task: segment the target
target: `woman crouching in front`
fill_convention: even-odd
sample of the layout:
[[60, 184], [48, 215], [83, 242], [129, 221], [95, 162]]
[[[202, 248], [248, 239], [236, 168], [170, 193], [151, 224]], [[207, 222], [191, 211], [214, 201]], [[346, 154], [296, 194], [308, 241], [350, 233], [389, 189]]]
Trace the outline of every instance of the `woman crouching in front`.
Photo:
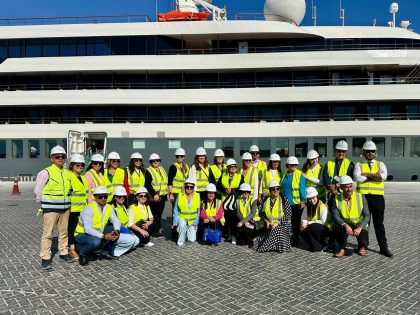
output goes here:
[[[209, 183], [206, 187], [207, 196], [206, 200], [202, 200], [201, 207], [200, 216], [199, 237], [203, 236], [204, 230], [207, 228], [222, 230], [221, 229], [225, 222], [222, 201], [216, 197], [217, 190], [215, 184]], [[217, 245], [217, 243], [213, 243], [213, 245]], [[204, 243], [206, 241], [203, 239]]]

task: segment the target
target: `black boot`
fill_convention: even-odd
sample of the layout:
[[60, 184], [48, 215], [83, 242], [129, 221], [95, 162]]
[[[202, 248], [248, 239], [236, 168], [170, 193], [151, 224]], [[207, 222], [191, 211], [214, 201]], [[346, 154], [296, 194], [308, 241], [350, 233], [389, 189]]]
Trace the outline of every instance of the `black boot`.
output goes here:
[[85, 266], [89, 264], [89, 261], [87, 256], [81, 255], [79, 257], [79, 263], [81, 266]]

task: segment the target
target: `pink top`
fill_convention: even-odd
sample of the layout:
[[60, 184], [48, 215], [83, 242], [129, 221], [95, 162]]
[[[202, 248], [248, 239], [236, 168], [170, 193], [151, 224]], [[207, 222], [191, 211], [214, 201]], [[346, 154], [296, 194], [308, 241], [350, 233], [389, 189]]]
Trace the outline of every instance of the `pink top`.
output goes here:
[[85, 176], [85, 178], [87, 182], [89, 188], [88, 191], [88, 204], [89, 204], [94, 200], [92, 192], [93, 192], [93, 190], [96, 186], [96, 185], [91, 175], [92, 174], [86, 173]]
[[[215, 220], [220, 220], [223, 216], [223, 203], [220, 203], [220, 206], [215, 217], [214, 216]], [[206, 214], [206, 210], [202, 208], [200, 211], [200, 218], [203, 220], [208, 218]]]
[[46, 169], [42, 169], [37, 175], [35, 184], [34, 193], [36, 198], [36, 202], [40, 202], [41, 201], [41, 197], [44, 186], [45, 186], [49, 179], [49, 175], [47, 170]]

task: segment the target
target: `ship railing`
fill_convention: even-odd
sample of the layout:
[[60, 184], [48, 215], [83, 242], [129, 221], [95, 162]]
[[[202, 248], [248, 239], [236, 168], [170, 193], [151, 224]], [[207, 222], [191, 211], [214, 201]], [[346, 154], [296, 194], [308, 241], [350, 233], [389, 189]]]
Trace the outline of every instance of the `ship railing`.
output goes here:
[[226, 116], [220, 115], [216, 117], [202, 116], [190, 116], [186, 115], [173, 117], [167, 116], [153, 117], [155, 116], [139, 117], [121, 116], [117, 117], [83, 116], [70, 116], [62, 117], [56, 116], [30, 117], [0, 117], [0, 124], [66, 124], [107, 123], [243, 123], [258, 122], [262, 123], [271, 122], [303, 122], [326, 121], [363, 121], [386, 120], [420, 120], [420, 113], [381, 113], [359, 114], [342, 114], [336, 113], [312, 115], [287, 114], [273, 115], [237, 116]]
[[206, 89], [229, 88], [245, 88], [268, 87], [307, 87], [318, 86], [371, 85], [410, 84], [420, 84], [420, 76], [406, 77], [402, 79], [394, 78], [350, 78], [328, 79], [319, 78], [309, 79], [277, 80], [246, 80], [242, 81], [234, 80], [206, 81], [198, 81], [154, 82], [130, 83], [116, 82], [112, 83], [110, 82], [90, 83], [86, 82], [72, 83], [26, 83], [0, 84], [0, 90], [7, 91], [21, 91], [44, 90], [98, 90], [121, 89]]
[[407, 84], [415, 84], [420, 81], [420, 64], [416, 64], [415, 66], [406, 77], [402, 79], [403, 82]]
[[54, 17], [50, 17], [46, 18], [42, 17], [38, 18], [20, 18], [4, 19], [0, 19], [0, 26], [12, 26], [35, 25], [45, 25], [68, 24], [87, 24], [110, 23], [122, 23], [145, 22], [151, 22], [150, 16], [143, 14], [136, 14], [134, 15], [121, 15], [89, 16], [76, 16]]
[[253, 12], [243, 12], [235, 14], [234, 19], [237, 20], [264, 20], [281, 21], [296, 25], [297, 25], [296, 22], [289, 18], [281, 15], [275, 14], [268, 14]]

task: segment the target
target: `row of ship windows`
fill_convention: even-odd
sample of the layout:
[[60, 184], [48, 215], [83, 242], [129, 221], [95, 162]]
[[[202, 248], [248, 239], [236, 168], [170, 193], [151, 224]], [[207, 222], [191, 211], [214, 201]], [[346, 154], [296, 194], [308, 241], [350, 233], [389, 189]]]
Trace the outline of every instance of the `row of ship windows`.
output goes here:
[[[420, 137], [413, 137], [409, 138], [401, 137], [391, 137], [390, 139], [381, 137], [373, 137], [372, 140], [377, 144], [377, 157], [402, 157], [406, 156], [415, 157], [420, 157]], [[27, 150], [28, 158], [39, 158], [41, 155], [41, 140], [34, 139], [24, 140], [17, 139], [11, 141], [11, 152], [10, 156], [13, 158], [24, 158], [24, 142], [27, 146]], [[327, 138], [311, 138], [311, 143], [314, 149], [323, 157], [331, 156], [333, 153], [333, 148], [338, 141], [343, 140], [349, 141], [347, 138], [333, 138], [332, 147], [328, 149]], [[308, 150], [313, 148], [308, 148], [308, 138], [294, 138], [294, 156], [301, 158], [306, 158]], [[288, 138], [275, 138], [275, 151], [282, 157], [289, 157], [290, 142]], [[362, 148], [367, 139], [364, 137], [352, 137], [351, 146], [349, 156], [358, 157], [362, 156]], [[271, 138], [258, 138], [257, 143], [260, 150], [260, 156], [267, 159], [271, 153]], [[44, 139], [44, 156], [48, 158], [51, 148], [57, 145], [67, 146], [67, 139]], [[235, 140], [232, 138], [222, 138], [220, 147], [224, 150], [226, 157], [234, 157]], [[176, 149], [182, 147], [188, 147], [188, 140], [174, 139], [169, 139], [167, 143], [168, 149]], [[249, 150], [249, 147], [255, 142], [249, 139], [239, 139], [239, 150], [240, 155]], [[147, 140], [143, 139], [136, 139], [132, 141], [132, 150], [145, 150], [147, 147]], [[203, 139], [203, 148], [210, 150], [215, 150], [218, 142], [214, 139]], [[6, 140], [0, 140], [0, 158], [4, 159], [8, 156], [7, 151], [7, 144]], [[390, 152], [386, 152], [386, 141], [390, 141]], [[405, 141], [409, 141], [410, 148], [408, 152], [405, 151], [406, 145]]]

